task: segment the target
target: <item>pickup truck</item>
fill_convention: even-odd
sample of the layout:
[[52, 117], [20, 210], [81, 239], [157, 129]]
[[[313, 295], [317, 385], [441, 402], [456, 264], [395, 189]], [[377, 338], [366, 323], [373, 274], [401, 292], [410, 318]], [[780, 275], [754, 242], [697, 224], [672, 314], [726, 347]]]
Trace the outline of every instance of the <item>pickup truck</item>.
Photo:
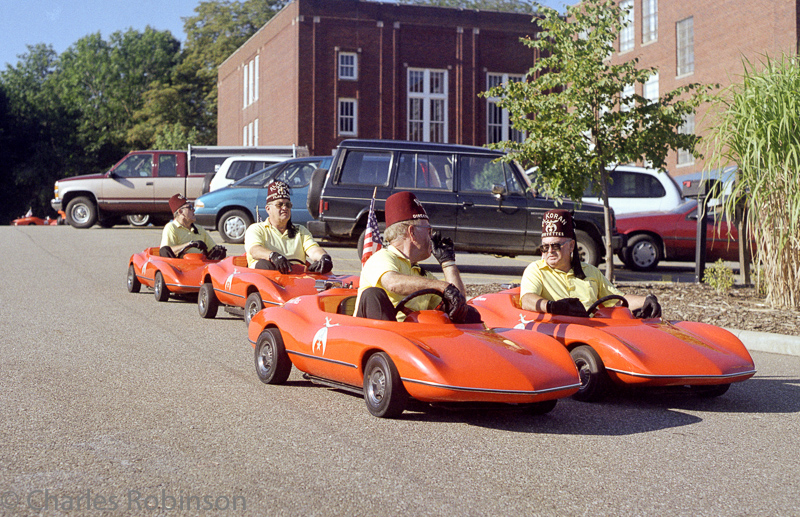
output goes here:
[[120, 160], [106, 173], [65, 178], [56, 181], [51, 205], [56, 211], [65, 210], [67, 223], [76, 228], [88, 228], [97, 223], [104, 227], [111, 227], [126, 216], [132, 224], [141, 225], [152, 219], [165, 222], [172, 218], [168, 201], [173, 194], [180, 193], [192, 201], [201, 195], [204, 182], [214, 174], [224, 160], [230, 156], [257, 153], [288, 157], [308, 154], [306, 147], [288, 146], [261, 146], [257, 147], [211, 146], [205, 147], [189, 146], [188, 151], [160, 150], [132, 151]]

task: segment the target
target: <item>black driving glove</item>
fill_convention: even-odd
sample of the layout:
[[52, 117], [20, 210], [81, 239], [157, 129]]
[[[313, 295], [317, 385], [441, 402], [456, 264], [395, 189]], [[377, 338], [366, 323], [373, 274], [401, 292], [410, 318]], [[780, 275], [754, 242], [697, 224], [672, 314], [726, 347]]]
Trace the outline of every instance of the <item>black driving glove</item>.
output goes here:
[[655, 295], [649, 293], [645, 298], [645, 299], [642, 307], [633, 311], [634, 317], [643, 319], [650, 318], [659, 318], [662, 312], [661, 307]]
[[466, 316], [467, 312], [466, 298], [457, 287], [452, 284], [448, 284], [442, 295], [444, 302], [444, 308], [449, 317], [452, 322], [457, 323], [462, 322]]
[[442, 238], [441, 233], [437, 231], [433, 233], [431, 238], [433, 245], [432, 253], [440, 265], [446, 262], [455, 262], [455, 253], [453, 240], [449, 238]]
[[190, 242], [188, 247], [187, 248], [187, 249], [192, 248], [196, 248], [204, 252], [208, 250], [208, 248], [205, 242], [200, 240], [197, 240]]
[[283, 274], [288, 274], [291, 270], [291, 266], [289, 260], [284, 256], [276, 252], [272, 252], [269, 257], [269, 260], [278, 271]]
[[327, 254], [324, 254], [319, 260], [314, 262], [308, 267], [308, 271], [316, 273], [326, 274], [332, 270], [333, 265], [331, 257]]

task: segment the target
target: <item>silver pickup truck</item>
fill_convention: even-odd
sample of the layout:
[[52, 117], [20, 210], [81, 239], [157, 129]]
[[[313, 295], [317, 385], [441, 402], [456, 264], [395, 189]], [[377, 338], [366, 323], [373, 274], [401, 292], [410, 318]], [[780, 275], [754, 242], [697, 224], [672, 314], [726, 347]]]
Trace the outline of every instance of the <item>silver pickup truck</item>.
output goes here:
[[308, 153], [307, 149], [295, 146], [223, 147], [219, 146], [203, 147], [191, 147], [186, 151], [166, 151], [156, 150], [132, 151], [105, 173], [65, 178], [56, 182], [51, 206], [57, 211], [64, 210], [68, 224], [76, 228], [88, 228], [97, 223], [104, 227], [113, 226], [127, 216], [132, 224], [139, 224], [154, 219], [159, 223], [168, 221], [172, 216], [168, 203], [169, 198], [179, 192], [192, 201], [200, 196], [208, 175], [213, 175], [221, 163], [229, 156], [255, 153], [289, 157], [294, 157], [303, 152]]

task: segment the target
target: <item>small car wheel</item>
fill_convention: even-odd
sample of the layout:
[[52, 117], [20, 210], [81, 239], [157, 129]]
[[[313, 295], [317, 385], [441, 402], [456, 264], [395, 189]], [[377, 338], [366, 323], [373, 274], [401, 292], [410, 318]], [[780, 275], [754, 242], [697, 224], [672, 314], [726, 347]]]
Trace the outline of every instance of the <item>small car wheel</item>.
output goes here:
[[281, 384], [285, 383], [291, 373], [292, 363], [287, 353], [279, 330], [275, 328], [269, 328], [262, 331], [257, 341], [255, 349], [255, 366], [257, 375], [261, 381], [266, 384]]
[[533, 415], [541, 415], [546, 414], [550, 412], [556, 407], [558, 401], [557, 399], [547, 400], [548, 401], [536, 402], [530, 405], [530, 413]]
[[715, 385], [697, 385], [691, 386], [691, 389], [697, 396], [705, 398], [712, 398], [720, 396], [726, 393], [730, 387], [730, 383], [725, 384]]
[[126, 281], [127, 285], [128, 292], [133, 293], [139, 293], [141, 288], [141, 284], [137, 277], [134, 265], [130, 264], [128, 269]]
[[661, 249], [655, 238], [649, 235], [642, 234], [631, 237], [625, 250], [626, 264], [632, 269], [636, 271], [649, 271], [655, 269], [661, 258]]
[[202, 318], [212, 319], [216, 316], [219, 306], [219, 302], [214, 292], [213, 286], [209, 281], [202, 284], [199, 290], [198, 297], [198, 309], [199, 313]]
[[610, 385], [610, 380], [601, 359], [598, 355], [590, 346], [584, 345], [576, 347], [569, 352], [578, 370], [581, 384], [578, 392], [572, 396], [574, 399], [587, 402], [600, 401], [606, 394]]
[[248, 327], [252, 319], [260, 310], [264, 308], [262, 299], [260, 293], [257, 291], [250, 294], [247, 298], [245, 303], [244, 312], [244, 320]]
[[395, 366], [387, 354], [379, 352], [372, 355], [367, 362], [364, 373], [363, 386], [364, 397], [368, 410], [374, 417], [391, 418], [399, 416], [404, 410], [409, 398]]
[[154, 284], [154, 295], [157, 301], [164, 302], [168, 300], [170, 294], [163, 277], [162, 273], [159, 271], [155, 273]]

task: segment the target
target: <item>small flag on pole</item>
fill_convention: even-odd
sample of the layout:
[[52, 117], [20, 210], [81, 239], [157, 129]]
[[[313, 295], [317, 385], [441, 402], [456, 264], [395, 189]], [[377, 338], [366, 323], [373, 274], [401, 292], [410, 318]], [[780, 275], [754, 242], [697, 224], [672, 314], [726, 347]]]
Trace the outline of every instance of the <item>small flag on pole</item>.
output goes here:
[[377, 189], [375, 187], [370, 207], [364, 239], [361, 261], [363, 266], [370, 257], [376, 252], [382, 248], [382, 242], [374, 209], [375, 198]]

